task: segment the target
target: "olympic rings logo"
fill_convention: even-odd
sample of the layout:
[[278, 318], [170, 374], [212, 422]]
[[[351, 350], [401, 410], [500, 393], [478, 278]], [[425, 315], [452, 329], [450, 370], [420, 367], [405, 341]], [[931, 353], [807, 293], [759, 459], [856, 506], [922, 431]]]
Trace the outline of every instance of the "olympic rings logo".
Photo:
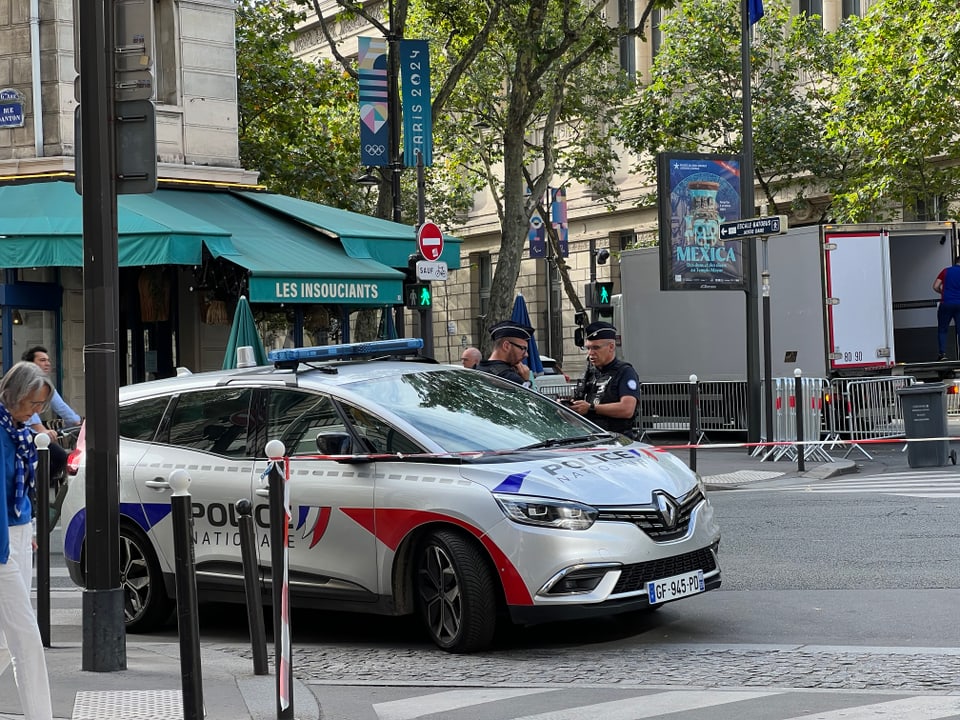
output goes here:
[[381, 145], [366, 145], [364, 148], [364, 153], [369, 156], [378, 157], [386, 153], [386, 149], [385, 145], [379, 144]]

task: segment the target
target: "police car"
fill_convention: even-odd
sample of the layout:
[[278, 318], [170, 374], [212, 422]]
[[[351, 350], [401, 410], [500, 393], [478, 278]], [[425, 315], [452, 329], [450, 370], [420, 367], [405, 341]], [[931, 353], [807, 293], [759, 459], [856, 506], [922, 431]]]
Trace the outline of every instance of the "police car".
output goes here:
[[[673, 455], [607, 432], [547, 397], [485, 373], [408, 356], [423, 345], [418, 338], [271, 352], [272, 366], [194, 374], [124, 387], [120, 392], [120, 565], [128, 631], [144, 633], [169, 618], [175, 583], [169, 477], [175, 469], [185, 469], [191, 478], [197, 585], [200, 600], [245, 601], [236, 501], [251, 500], [264, 596], [270, 597], [271, 565], [268, 498], [264, 494], [267, 441], [280, 440], [285, 448], [291, 509], [288, 562], [291, 599], [295, 606], [397, 615], [416, 614], [437, 646], [452, 652], [473, 652], [490, 646], [497, 622], [531, 623], [614, 614], [654, 607], [720, 586], [719, 531], [700, 479]], [[73, 582], [85, 584], [85, 479], [82, 461], [63, 502], [64, 554]]]

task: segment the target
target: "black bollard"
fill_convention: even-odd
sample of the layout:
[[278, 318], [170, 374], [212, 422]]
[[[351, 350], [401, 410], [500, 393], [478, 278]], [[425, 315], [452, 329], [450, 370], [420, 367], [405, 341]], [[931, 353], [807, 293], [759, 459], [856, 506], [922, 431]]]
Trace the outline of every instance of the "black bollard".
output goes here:
[[689, 442], [689, 466], [692, 471], [697, 472], [697, 457], [696, 448], [699, 438], [699, 419], [698, 380], [697, 375], [693, 374], [690, 377], [689, 393], [690, 417]]
[[244, 575], [245, 593], [255, 675], [265, 675], [269, 673], [262, 599], [251, 500], [241, 499], [235, 503], [237, 513]]
[[195, 568], [195, 556], [191, 497], [188, 490], [191, 478], [184, 469], [172, 471], [168, 480], [172, 490], [171, 505], [174, 547], [174, 558], [178, 630], [180, 645], [183, 720], [203, 720], [204, 716], [198, 611]]
[[271, 552], [271, 577], [277, 698], [277, 720], [293, 720], [294, 714], [292, 679], [292, 646], [288, 590], [288, 562], [287, 551], [289, 519], [285, 502], [285, 462], [283, 458], [285, 451], [283, 443], [274, 439], [266, 445], [266, 453], [271, 462], [269, 469], [270, 540]]
[[37, 620], [43, 646], [47, 648], [51, 647], [51, 627], [50, 578], [50, 516], [49, 512], [50, 454], [48, 447], [52, 439], [45, 433], [39, 433], [33, 438], [38, 451], [38, 461], [35, 480], [36, 484], [36, 504], [35, 508], [37, 553], [36, 557], [37, 587]]
[[805, 454], [803, 417], [804, 405], [802, 381], [802, 372], [800, 368], [794, 369], [795, 381], [795, 398], [797, 450], [798, 471], [802, 472], [805, 471]]

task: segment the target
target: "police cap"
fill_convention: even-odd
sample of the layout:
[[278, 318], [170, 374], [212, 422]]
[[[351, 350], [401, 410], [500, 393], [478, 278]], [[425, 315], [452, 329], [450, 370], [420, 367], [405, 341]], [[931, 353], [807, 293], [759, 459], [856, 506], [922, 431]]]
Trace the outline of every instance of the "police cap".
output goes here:
[[534, 333], [534, 328], [511, 321], [507, 320], [495, 324], [490, 329], [490, 335], [492, 340], [499, 340], [507, 338], [514, 338], [530, 340]]
[[609, 323], [601, 321], [590, 323], [585, 329], [586, 335], [586, 339], [591, 340], [616, 340], [617, 331], [615, 327]]

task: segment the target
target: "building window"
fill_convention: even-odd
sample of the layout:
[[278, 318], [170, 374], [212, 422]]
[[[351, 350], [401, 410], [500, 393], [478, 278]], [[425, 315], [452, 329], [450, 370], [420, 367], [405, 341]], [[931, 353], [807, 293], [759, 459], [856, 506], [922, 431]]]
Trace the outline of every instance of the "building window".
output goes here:
[[844, 20], [852, 16], [861, 16], [862, 12], [861, 4], [860, 0], [842, 0], [842, 16]]
[[493, 271], [490, 252], [482, 252], [472, 256], [472, 264], [474, 268], [474, 275], [473, 284], [476, 293], [473, 305], [478, 308], [478, 313], [475, 319], [473, 330], [474, 341], [478, 346], [482, 341], [482, 332], [483, 320], [488, 313]]
[[156, 101], [161, 104], [172, 105], [179, 105], [179, 65], [177, 57], [178, 39], [177, 16], [175, 0], [156, 0], [154, 13], [155, 35], [154, 81], [156, 89]]
[[[634, 36], [630, 34], [624, 34], [619, 37], [619, 60], [621, 68], [632, 81], [636, 76], [636, 45]], [[629, 30], [635, 26], [634, 0], [618, 0], [618, 22], [620, 27]]]
[[942, 221], [947, 219], [947, 204], [946, 199], [942, 196], [933, 195], [928, 197], [918, 198], [914, 201], [912, 207], [908, 205], [904, 207], [904, 220], [909, 221]]
[[651, 59], [655, 58], [661, 48], [663, 39], [660, 27], [663, 17], [661, 8], [654, 8], [650, 15], [651, 21], [650, 43], [651, 49]]
[[803, 13], [811, 17], [818, 16], [822, 19], [823, 15], [823, 0], [799, 0], [798, 7], [798, 12]]

